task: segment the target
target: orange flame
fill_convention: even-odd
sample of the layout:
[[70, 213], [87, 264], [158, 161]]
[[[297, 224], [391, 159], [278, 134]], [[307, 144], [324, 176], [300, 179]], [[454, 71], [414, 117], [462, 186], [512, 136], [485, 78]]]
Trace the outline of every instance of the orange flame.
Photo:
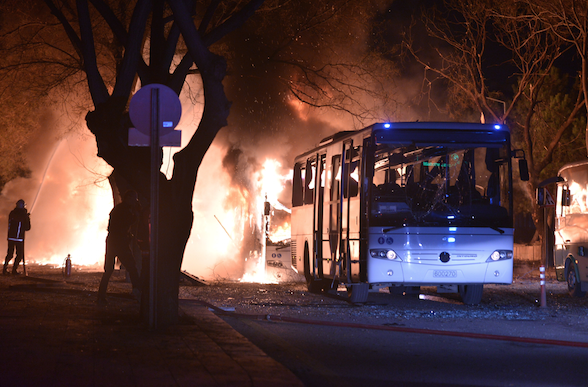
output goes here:
[[[266, 200], [274, 208], [286, 208], [277, 200], [285, 187], [286, 180], [290, 179], [291, 173], [284, 175], [280, 175], [281, 163], [274, 159], [266, 159], [257, 179], [257, 185], [256, 189], [257, 193], [257, 204], [255, 217], [260, 220], [260, 225], [262, 229], [267, 231], [267, 238], [271, 241], [277, 241], [289, 238], [290, 229], [289, 222], [274, 229], [270, 228], [268, 222], [270, 222], [271, 214], [267, 215], [264, 213]], [[262, 252], [252, 252], [252, 256], [247, 258], [255, 260], [254, 264], [246, 266], [247, 269], [240, 282], [276, 283], [276, 281], [267, 275], [266, 266], [266, 246], [265, 233], [263, 233]]]

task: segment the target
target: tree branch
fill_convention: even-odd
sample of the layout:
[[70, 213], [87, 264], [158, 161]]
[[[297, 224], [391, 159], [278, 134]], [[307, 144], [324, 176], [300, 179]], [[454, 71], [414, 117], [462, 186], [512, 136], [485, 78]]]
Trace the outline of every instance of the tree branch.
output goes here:
[[76, 0], [81, 36], [81, 41], [82, 55], [84, 59], [84, 68], [88, 79], [88, 83], [91, 95], [95, 105], [105, 102], [109, 96], [108, 91], [97, 66], [91, 20], [88, 7], [88, 4], [86, 0]]

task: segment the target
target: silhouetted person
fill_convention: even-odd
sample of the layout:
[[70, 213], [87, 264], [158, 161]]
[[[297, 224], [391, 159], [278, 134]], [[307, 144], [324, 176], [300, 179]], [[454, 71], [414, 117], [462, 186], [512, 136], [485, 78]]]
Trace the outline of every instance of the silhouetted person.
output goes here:
[[3, 268], [3, 274], [8, 274], [8, 265], [14, 254], [16, 248], [16, 257], [13, 265], [12, 274], [18, 274], [17, 269], [20, 262], [24, 260], [24, 250], [25, 232], [31, 229], [30, 216], [26, 209], [24, 200], [21, 199], [16, 202], [16, 207], [10, 212], [8, 222], [8, 247], [4, 265]]
[[139, 205], [137, 193], [134, 191], [127, 191], [124, 196], [123, 201], [114, 207], [110, 214], [108, 229], [108, 234], [106, 240], [106, 250], [104, 266], [104, 273], [101, 280], [98, 293], [98, 304], [106, 303], [106, 293], [109, 280], [114, 270], [115, 262], [117, 256], [128, 272], [130, 276], [133, 288], [133, 294], [137, 296], [140, 294], [139, 277], [131, 247], [131, 243], [134, 237], [133, 232], [139, 217]]

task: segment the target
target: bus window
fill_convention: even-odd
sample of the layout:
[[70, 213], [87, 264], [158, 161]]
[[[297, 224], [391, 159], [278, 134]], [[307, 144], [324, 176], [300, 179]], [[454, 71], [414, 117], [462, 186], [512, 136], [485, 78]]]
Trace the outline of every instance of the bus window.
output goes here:
[[564, 214], [583, 214], [588, 212], [588, 194], [586, 182], [579, 179], [577, 181], [571, 181], [568, 192], [566, 192], [566, 195], [569, 195], [570, 199], [568, 200], [569, 206], [566, 206], [564, 210]]
[[345, 171], [346, 177], [343, 181], [344, 187], [344, 198], [352, 197], [356, 197], [359, 192], [359, 160], [361, 153], [361, 148], [358, 146], [350, 149], [346, 152], [345, 163]]
[[304, 192], [303, 169], [298, 162], [294, 167], [293, 173], [292, 190], [292, 203], [293, 207], [301, 206], [303, 204]]
[[336, 155], [332, 157], [332, 165], [331, 182], [330, 201], [336, 201], [339, 197], [340, 191], [340, 184], [341, 178], [340, 180], [341, 168], [341, 155]]
[[410, 147], [400, 148], [405, 152], [400, 164], [390, 164], [390, 158], [386, 159], [385, 149], [381, 148], [374, 165], [373, 192], [371, 212], [373, 216], [370, 224], [419, 224], [424, 222], [452, 224], [484, 225], [491, 224], [502, 227], [509, 226], [509, 208], [508, 191], [500, 188], [508, 183], [508, 163], [503, 162], [498, 148], [487, 148], [483, 147], [458, 149], [437, 146], [418, 149]]
[[355, 161], [350, 164], [346, 164], [347, 172], [349, 177], [345, 183], [344, 192], [344, 198], [353, 197], [357, 197], [359, 190], [359, 161]]
[[374, 186], [379, 186], [384, 184], [388, 181], [387, 179], [388, 171], [390, 171], [386, 168], [387, 169], [381, 168], [383, 169], [378, 169], [374, 171], [373, 182]]
[[316, 163], [309, 159], [306, 164], [306, 172], [304, 181], [305, 183], [304, 204], [312, 204], [314, 200], [314, 189], [315, 181], [316, 167]]
[[564, 195], [564, 190], [568, 192], [567, 187], [558, 184], [556, 188], [557, 189], [556, 194], [556, 217], [561, 217], [563, 213], [562, 208], [566, 206], [563, 199]]
[[320, 158], [321, 162], [321, 167], [320, 169], [321, 173], [320, 180], [320, 184], [319, 188], [321, 192], [321, 195], [323, 195], [326, 182], [326, 170], [325, 172], [326, 166], [326, 155], [322, 155]]

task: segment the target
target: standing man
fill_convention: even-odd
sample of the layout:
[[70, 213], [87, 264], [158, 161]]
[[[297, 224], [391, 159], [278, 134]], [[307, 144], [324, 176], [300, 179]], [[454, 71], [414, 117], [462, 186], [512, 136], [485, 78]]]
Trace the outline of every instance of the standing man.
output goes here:
[[30, 220], [30, 216], [26, 209], [24, 200], [21, 199], [16, 202], [16, 207], [10, 212], [8, 222], [8, 248], [3, 269], [3, 273], [4, 275], [8, 273], [8, 264], [13, 257], [15, 248], [16, 250], [16, 257], [13, 265], [12, 274], [15, 275], [19, 274], [17, 270], [19, 263], [24, 260], [24, 246], [25, 232], [31, 229]]
[[108, 228], [108, 234], [106, 240], [106, 250], [104, 266], [104, 273], [101, 280], [98, 292], [98, 304], [106, 304], [106, 293], [109, 280], [114, 270], [115, 262], [117, 256], [129, 273], [133, 288], [133, 294], [136, 296], [140, 295], [140, 288], [139, 284], [140, 280], [136, 267], [135, 260], [131, 248], [131, 243], [134, 237], [133, 234], [139, 217], [140, 209], [137, 192], [131, 190], [126, 192], [121, 203], [115, 206], [110, 213]]

